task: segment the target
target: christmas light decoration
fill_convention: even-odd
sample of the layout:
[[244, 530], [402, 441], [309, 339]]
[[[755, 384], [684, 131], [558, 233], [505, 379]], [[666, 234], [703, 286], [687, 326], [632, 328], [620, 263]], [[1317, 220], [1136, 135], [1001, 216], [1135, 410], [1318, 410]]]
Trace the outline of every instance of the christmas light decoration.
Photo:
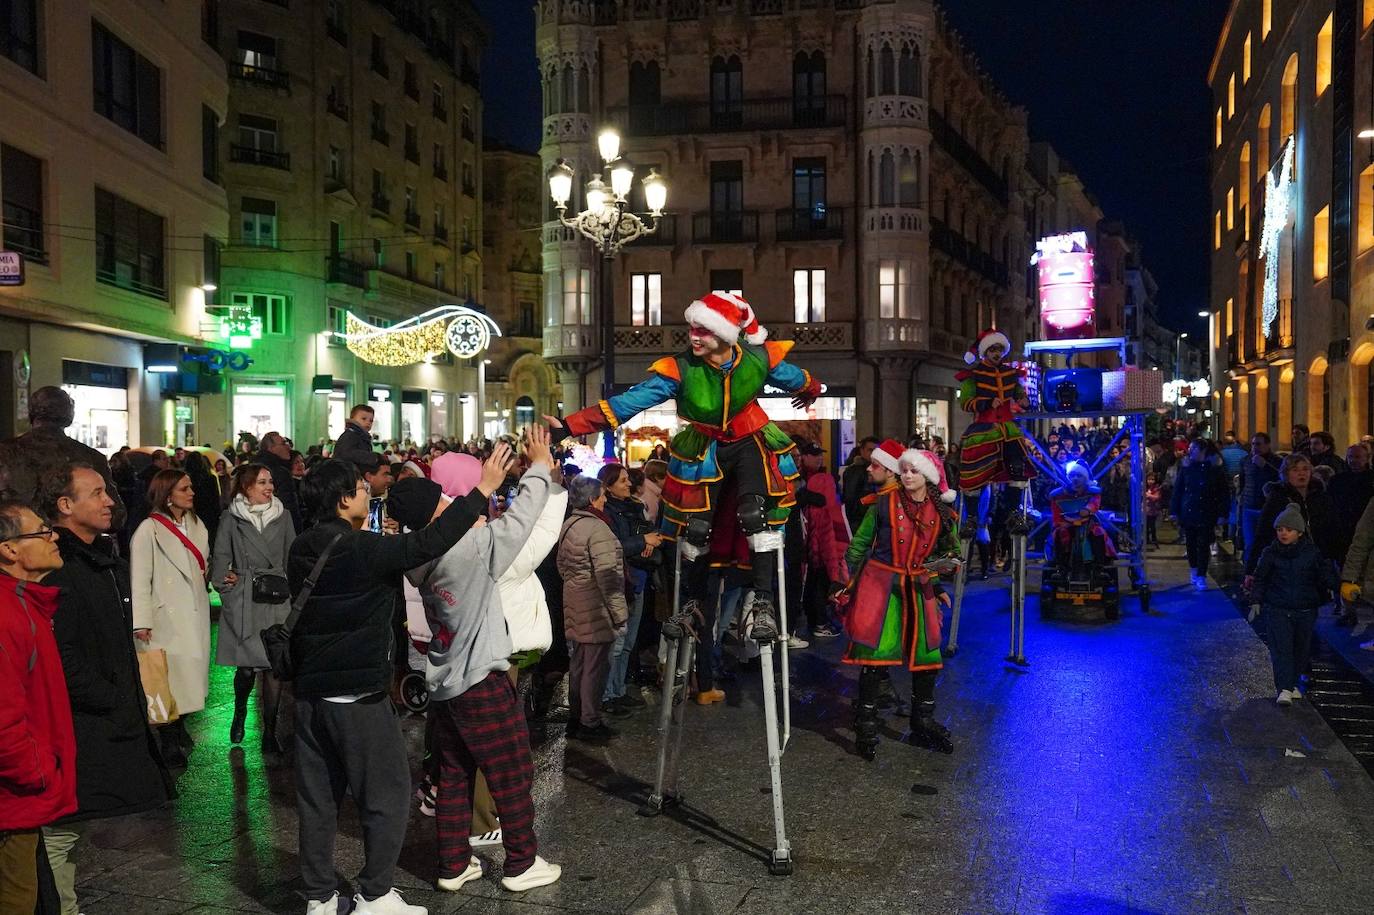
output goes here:
[[1294, 138], [1290, 137], [1286, 142], [1278, 164], [1266, 177], [1265, 207], [1258, 255], [1265, 263], [1265, 279], [1262, 309], [1262, 335], [1268, 337], [1278, 313], [1279, 283], [1279, 248], [1281, 236], [1287, 225], [1293, 194]]
[[1041, 316], [1045, 339], [1054, 340], [1089, 338], [1094, 334], [1095, 290], [1094, 258], [1085, 232], [1076, 232], [1042, 239], [1037, 242], [1037, 252], [1032, 261], [1038, 268]]
[[485, 314], [459, 305], [445, 305], [384, 328], [372, 325], [350, 312], [345, 315], [345, 333], [341, 335], [350, 351], [363, 360], [376, 365], [397, 366], [416, 364], [448, 351], [461, 358], [470, 358], [487, 349], [493, 336], [502, 336], [499, 326]]

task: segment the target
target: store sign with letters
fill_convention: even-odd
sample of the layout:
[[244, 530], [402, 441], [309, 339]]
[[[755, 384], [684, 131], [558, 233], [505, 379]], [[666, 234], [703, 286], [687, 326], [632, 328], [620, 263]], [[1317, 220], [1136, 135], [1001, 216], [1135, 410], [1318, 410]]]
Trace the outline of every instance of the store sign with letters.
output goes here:
[[0, 251], [0, 286], [22, 286], [25, 282], [24, 262], [23, 257], [19, 252]]

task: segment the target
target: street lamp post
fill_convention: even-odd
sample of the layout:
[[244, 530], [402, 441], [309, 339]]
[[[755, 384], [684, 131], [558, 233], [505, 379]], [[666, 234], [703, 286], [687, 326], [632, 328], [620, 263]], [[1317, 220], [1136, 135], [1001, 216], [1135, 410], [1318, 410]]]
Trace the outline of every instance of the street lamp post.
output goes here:
[[[591, 241], [601, 255], [599, 274], [599, 309], [602, 325], [603, 399], [609, 399], [614, 391], [615, 358], [614, 347], [614, 311], [609, 279], [610, 263], [624, 245], [656, 231], [666, 203], [667, 184], [654, 170], [644, 178], [642, 184], [649, 213], [641, 215], [628, 210], [628, 198], [634, 182], [634, 166], [619, 155], [621, 139], [615, 129], [607, 128], [598, 135], [598, 151], [603, 161], [602, 169], [585, 186], [586, 209], [571, 215], [567, 213], [575, 170], [560, 158], [548, 173], [549, 188], [561, 223]], [[609, 460], [615, 459], [614, 430], [606, 430], [603, 455]], [[609, 188], [603, 178], [609, 176]]]

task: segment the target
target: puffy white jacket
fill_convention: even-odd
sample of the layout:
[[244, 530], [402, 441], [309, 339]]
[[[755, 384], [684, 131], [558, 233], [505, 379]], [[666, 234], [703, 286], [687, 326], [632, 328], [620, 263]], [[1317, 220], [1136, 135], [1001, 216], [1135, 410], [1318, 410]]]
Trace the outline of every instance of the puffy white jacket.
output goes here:
[[542, 585], [534, 573], [556, 544], [568, 505], [568, 492], [555, 485], [526, 543], [514, 561], [498, 580], [497, 584], [514, 652], [519, 653], [534, 650], [547, 651], [552, 643], [551, 619]]

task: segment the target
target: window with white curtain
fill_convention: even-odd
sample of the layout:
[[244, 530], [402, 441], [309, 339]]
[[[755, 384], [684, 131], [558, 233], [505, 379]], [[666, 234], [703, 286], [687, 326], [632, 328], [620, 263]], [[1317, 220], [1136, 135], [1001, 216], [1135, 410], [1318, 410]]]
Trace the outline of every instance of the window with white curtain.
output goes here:
[[825, 321], [825, 297], [826, 277], [824, 269], [795, 269], [794, 274], [794, 322], [800, 324]]
[[910, 289], [910, 265], [907, 261], [883, 259], [879, 262], [877, 281], [879, 296], [879, 310], [880, 318], [911, 318]]
[[658, 273], [639, 273], [631, 275], [631, 316], [633, 326], [658, 326], [662, 324], [661, 299], [662, 275]]
[[567, 325], [592, 324], [590, 285], [590, 269], [567, 266], [563, 270], [562, 284], [563, 302], [563, 323]]

